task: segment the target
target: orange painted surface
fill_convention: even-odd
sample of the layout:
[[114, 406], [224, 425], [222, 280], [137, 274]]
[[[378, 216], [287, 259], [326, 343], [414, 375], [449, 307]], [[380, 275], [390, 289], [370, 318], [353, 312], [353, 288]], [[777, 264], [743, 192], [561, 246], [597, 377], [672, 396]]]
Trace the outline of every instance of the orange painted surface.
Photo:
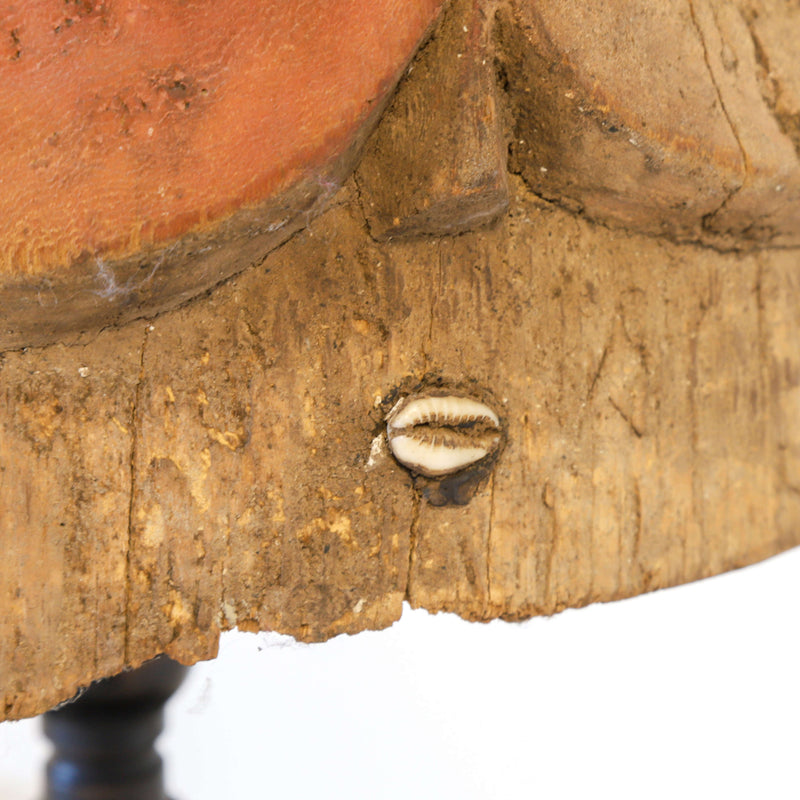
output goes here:
[[375, 102], [390, 89], [443, 0], [157, 0], [19, 0], [13, 3], [0, 1], [0, 274], [48, 274], [85, 253], [122, 256], [149, 242], [162, 242], [273, 196], [344, 150]]

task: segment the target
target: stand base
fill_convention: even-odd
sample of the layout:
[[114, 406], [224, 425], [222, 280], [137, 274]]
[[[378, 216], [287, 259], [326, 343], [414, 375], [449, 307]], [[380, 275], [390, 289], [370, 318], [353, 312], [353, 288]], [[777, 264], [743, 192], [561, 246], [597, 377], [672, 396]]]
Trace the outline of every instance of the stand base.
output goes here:
[[47, 792], [44, 800], [168, 800], [164, 793], [162, 760], [154, 748], [154, 742], [163, 729], [163, 706], [184, 679], [187, 668], [161, 655], [137, 669], [94, 683], [73, 701], [44, 715], [44, 732], [57, 748], [47, 766]]

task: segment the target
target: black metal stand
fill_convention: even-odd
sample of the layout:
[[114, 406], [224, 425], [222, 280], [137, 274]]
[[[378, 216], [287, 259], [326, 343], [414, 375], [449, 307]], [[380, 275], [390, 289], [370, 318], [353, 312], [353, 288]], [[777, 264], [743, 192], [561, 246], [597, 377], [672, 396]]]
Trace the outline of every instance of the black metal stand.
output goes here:
[[163, 729], [163, 706], [184, 679], [187, 668], [163, 656], [136, 669], [93, 684], [73, 701], [44, 715], [44, 732], [57, 748], [47, 767], [47, 800], [165, 800], [162, 760], [154, 748], [154, 742]]

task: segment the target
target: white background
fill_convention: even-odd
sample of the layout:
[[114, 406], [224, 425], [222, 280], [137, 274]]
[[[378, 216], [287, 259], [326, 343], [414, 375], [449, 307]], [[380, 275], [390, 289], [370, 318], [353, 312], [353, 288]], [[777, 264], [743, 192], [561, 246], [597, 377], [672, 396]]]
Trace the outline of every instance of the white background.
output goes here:
[[[226, 634], [217, 660], [196, 666], [168, 709], [168, 729], [159, 742], [168, 764], [168, 787], [175, 800], [233, 800], [259, 798], [465, 800], [529, 798], [800, 798], [800, 548], [754, 567], [687, 586], [519, 624], [468, 624], [455, 617], [406, 609], [402, 620], [388, 631], [339, 637], [323, 645], [304, 646], [278, 634]], [[36, 720], [0, 724], [0, 799], [40, 800], [42, 767], [48, 750]]]

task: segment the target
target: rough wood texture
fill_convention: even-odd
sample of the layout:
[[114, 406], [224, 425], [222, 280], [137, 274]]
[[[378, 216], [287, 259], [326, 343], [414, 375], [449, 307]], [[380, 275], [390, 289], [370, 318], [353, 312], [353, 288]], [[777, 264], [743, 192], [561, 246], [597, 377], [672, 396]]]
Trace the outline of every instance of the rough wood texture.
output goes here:
[[506, 136], [498, 109], [494, 77], [495, 67], [488, 42], [492, 28], [492, 7], [477, 0], [459, 0], [449, 6], [435, 37], [413, 65], [414, 79], [403, 84], [391, 107], [390, 117], [371, 140], [362, 160], [359, 179], [365, 213], [373, 236], [380, 239], [417, 235], [442, 235], [459, 233], [496, 220], [508, 207]]
[[500, 8], [497, 38], [499, 61], [514, 120], [510, 168], [521, 174], [535, 193], [604, 222], [728, 249], [755, 245], [800, 245], [800, 161], [798, 157], [798, 69], [795, 54], [800, 25], [797, 9], [773, 0], [670, 0], [661, 3], [632, 0], [582, 3], [579, 10], [561, 0], [517, 1]]
[[[735, 255], [604, 229], [541, 203], [515, 181], [512, 209], [497, 228], [436, 241], [378, 244], [363, 236], [364, 222], [349, 188], [335, 208], [256, 268], [202, 302], [123, 331], [103, 333], [89, 346], [7, 354], [2, 362], [2, 570], [0, 644], [6, 717], [34, 714], [70, 694], [79, 683], [163, 652], [185, 662], [214, 655], [218, 630], [234, 626], [283, 630], [309, 641], [387, 624], [399, 617], [402, 599], [476, 619], [513, 618], [627, 596], [732, 569], [800, 543], [800, 463], [797, 254], [791, 251]], [[465, 507], [434, 508], [418, 500], [409, 477], [384, 450], [381, 421], [395, 390], [426, 377], [474, 381], [500, 397], [509, 442], [487, 486]]]
[[[719, 210], [695, 224], [684, 208], [668, 213], [675, 191], [691, 193], [690, 157], [664, 150], [664, 167], [640, 195], [652, 216], [624, 217], [626, 187], [602, 187], [603, 212], [575, 214], [568, 192], [544, 200], [531, 165], [513, 145], [508, 210], [495, 225], [450, 236], [376, 240], [369, 234], [370, 187], [396, 178], [390, 166], [368, 158], [326, 211], [265, 259], [205, 297], [149, 320], [84, 336], [80, 342], [0, 354], [0, 670], [5, 718], [32, 715], [69, 696], [79, 685], [164, 652], [185, 663], [213, 656], [221, 629], [276, 629], [309, 641], [386, 625], [399, 617], [402, 601], [475, 619], [518, 618], [632, 595], [733, 569], [800, 543], [800, 255], [794, 248], [756, 249], [735, 221], [724, 223], [725, 235], [741, 235], [742, 250], [719, 251], [714, 226], [758, 180], [753, 156], [735, 196], [720, 181]], [[432, 507], [386, 449], [383, 419], [398, 397], [422, 387], [446, 387], [494, 398], [505, 429], [505, 449], [468, 505]], [[771, 88], [781, 144], [792, 140], [795, 95], [782, 33], [762, 7], [740, 16], [760, 42], [756, 80]], [[531, 8], [499, 4], [495, 39], [502, 82], [497, 104], [509, 136], [532, 119], [504, 64], [531, 64], [530, 29], [515, 45], [509, 20]], [[616, 136], [598, 116], [589, 116], [596, 129], [584, 146], [616, 148]], [[693, 35], [711, 7], [695, 4], [679, 14]], [[720, 164], [695, 153], [709, 186]], [[402, 125], [397, 106], [388, 111], [383, 125]], [[694, 91], [702, 95], [712, 83], [703, 72]], [[477, 146], [459, 131], [454, 146]], [[576, 168], [570, 191], [589, 175]], [[407, 103], [415, 71], [397, 101]], [[393, 141], [393, 134], [378, 131], [376, 142]], [[763, 207], [773, 221], [784, 212]]]

